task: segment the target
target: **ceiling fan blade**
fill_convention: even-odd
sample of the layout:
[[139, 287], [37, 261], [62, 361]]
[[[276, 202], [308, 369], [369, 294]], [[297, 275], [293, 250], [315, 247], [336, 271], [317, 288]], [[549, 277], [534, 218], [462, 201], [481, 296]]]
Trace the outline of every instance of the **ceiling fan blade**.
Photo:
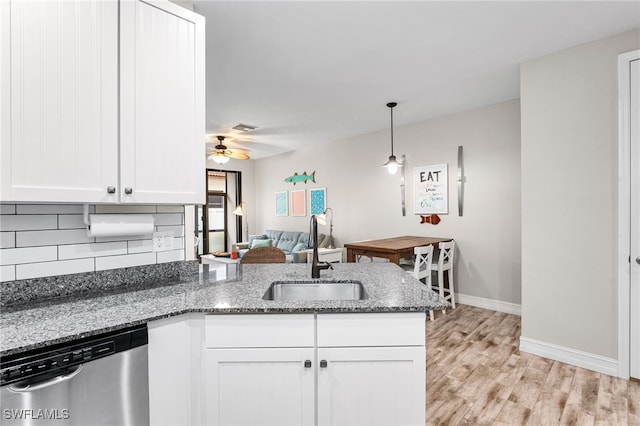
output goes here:
[[250, 158], [247, 154], [238, 152], [228, 152], [224, 155], [234, 159], [244, 160], [248, 160]]
[[248, 155], [252, 152], [250, 150], [242, 148], [231, 148], [227, 150], [235, 153], [239, 153]]

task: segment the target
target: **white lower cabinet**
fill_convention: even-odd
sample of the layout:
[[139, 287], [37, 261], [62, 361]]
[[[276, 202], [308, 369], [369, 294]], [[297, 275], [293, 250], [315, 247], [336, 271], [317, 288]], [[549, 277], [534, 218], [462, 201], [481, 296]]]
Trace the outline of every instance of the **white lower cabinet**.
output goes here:
[[266, 425], [281, 426], [314, 425], [314, 372], [312, 366], [314, 355], [314, 348], [263, 348], [261, 349], [214, 349], [206, 351], [204, 359], [207, 369], [205, 384], [206, 392], [205, 413], [206, 423], [213, 425]]
[[424, 313], [363, 314], [247, 315], [212, 315], [205, 318], [204, 392], [205, 424], [214, 425], [423, 425], [425, 420], [425, 378]]
[[346, 426], [351, 425], [387, 426], [402, 425], [425, 425], [425, 396], [424, 392], [425, 362], [425, 347], [362, 347], [360, 348], [318, 348], [319, 361], [317, 394], [318, 406], [318, 425]]

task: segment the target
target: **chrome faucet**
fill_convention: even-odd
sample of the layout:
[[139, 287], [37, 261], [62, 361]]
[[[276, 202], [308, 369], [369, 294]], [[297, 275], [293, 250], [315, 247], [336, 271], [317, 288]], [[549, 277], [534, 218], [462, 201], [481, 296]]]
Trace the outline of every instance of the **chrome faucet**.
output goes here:
[[320, 270], [329, 269], [333, 269], [333, 267], [330, 263], [326, 262], [319, 262], [318, 253], [318, 224], [317, 226], [318, 219], [316, 215], [312, 215], [310, 223], [309, 242], [309, 246], [312, 246], [313, 250], [311, 273], [311, 278], [320, 278]]

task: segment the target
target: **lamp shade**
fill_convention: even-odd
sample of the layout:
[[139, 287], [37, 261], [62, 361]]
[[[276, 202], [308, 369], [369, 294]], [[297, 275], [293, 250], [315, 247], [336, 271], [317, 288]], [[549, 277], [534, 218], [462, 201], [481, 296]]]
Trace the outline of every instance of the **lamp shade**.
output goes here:
[[221, 152], [217, 152], [212, 155], [208, 158], [219, 164], [224, 164], [228, 162], [230, 158], [226, 156], [222, 153]]
[[387, 167], [389, 173], [391, 174], [395, 174], [399, 168], [400, 167], [402, 167], [402, 164], [398, 162], [395, 156], [396, 155], [391, 155], [388, 160], [384, 165], [383, 163], [383, 167]]

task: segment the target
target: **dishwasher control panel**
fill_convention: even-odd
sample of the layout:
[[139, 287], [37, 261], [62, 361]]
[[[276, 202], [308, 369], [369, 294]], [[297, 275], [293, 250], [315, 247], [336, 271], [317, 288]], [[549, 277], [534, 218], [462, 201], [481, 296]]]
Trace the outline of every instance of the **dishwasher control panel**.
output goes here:
[[115, 353], [115, 345], [113, 341], [101, 343], [95, 346], [87, 346], [57, 353], [49, 353], [44, 357], [36, 355], [29, 357], [18, 359], [5, 365], [4, 362], [0, 371], [1, 385], [3, 385], [31, 378], [35, 376], [45, 374], [49, 377], [49, 373], [62, 374], [68, 368], [105, 356]]
[[45, 379], [70, 372], [76, 366], [138, 346], [147, 344], [146, 326], [139, 330], [112, 333], [96, 337], [83, 339], [28, 352], [21, 355], [3, 357], [0, 361], [0, 385], [2, 386], [26, 380]]

